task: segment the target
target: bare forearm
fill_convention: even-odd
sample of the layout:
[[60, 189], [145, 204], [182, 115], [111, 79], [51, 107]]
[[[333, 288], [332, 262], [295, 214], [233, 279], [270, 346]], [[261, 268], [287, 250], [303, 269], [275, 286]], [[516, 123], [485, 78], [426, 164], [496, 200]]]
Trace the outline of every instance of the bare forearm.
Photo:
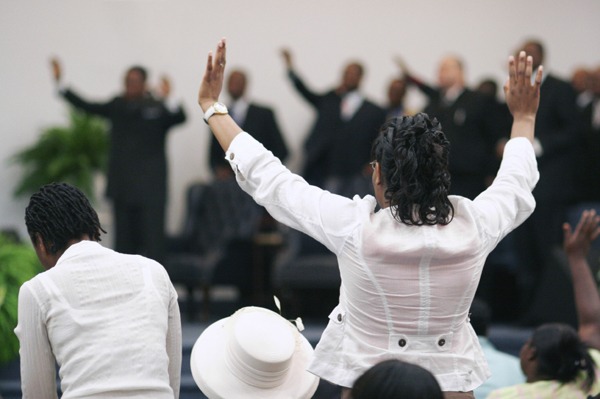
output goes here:
[[[224, 151], [227, 151], [232, 141], [242, 130], [229, 115], [214, 115], [208, 119], [208, 123], [213, 134]], [[203, 110], [206, 110], [209, 106], [202, 105]]]
[[512, 125], [511, 134], [510, 138], [523, 137], [527, 138], [529, 141], [533, 142], [534, 138], [535, 122], [535, 115], [530, 115], [526, 116], [518, 116], [514, 117], [514, 120]]
[[579, 331], [585, 341], [590, 342], [600, 342], [600, 298], [596, 284], [589, 267], [586, 258], [580, 255], [572, 255], [568, 257], [568, 261], [572, 275], [575, 298], [579, 324]]

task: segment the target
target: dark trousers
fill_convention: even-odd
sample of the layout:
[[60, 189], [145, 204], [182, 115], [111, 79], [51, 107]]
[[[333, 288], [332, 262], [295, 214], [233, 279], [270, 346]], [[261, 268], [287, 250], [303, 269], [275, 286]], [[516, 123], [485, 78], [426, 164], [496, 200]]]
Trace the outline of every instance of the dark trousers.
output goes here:
[[541, 278], [547, 268], [552, 267], [552, 252], [555, 247], [562, 245], [562, 225], [566, 220], [566, 206], [562, 204], [538, 202], [534, 213], [514, 232], [515, 244], [518, 261], [517, 277], [519, 289], [521, 316], [529, 320], [536, 319], [533, 315], [529, 314], [531, 305], [534, 301], [540, 289]]
[[122, 253], [133, 254], [141, 254], [162, 263], [164, 255], [165, 247], [165, 235], [164, 231], [165, 223], [165, 207], [164, 202], [155, 200], [149, 201], [142, 203], [133, 203], [115, 200], [113, 204], [115, 219], [115, 250]]

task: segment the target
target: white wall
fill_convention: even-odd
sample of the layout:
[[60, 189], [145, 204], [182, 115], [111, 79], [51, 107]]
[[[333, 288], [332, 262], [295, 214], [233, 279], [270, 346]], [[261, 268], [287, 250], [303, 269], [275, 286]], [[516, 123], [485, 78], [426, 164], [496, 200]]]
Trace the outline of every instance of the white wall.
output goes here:
[[[503, 82], [506, 58], [526, 37], [533, 36], [543, 39], [547, 48], [546, 68], [566, 78], [576, 66], [600, 65], [600, 52], [596, 43], [600, 37], [600, 2], [593, 0], [574, 0], [567, 2], [532, 0], [479, 1], [475, 0], [434, 1], [366, 0], [279, 1], [271, 0], [0, 0], [0, 183], [0, 228], [15, 226], [24, 234], [23, 217], [26, 198], [16, 199], [11, 195], [21, 170], [7, 161], [12, 154], [35, 141], [43, 127], [67, 121], [67, 106], [53, 95], [48, 58], [55, 54], [63, 60], [66, 81], [89, 98], [103, 100], [120, 91], [123, 71], [132, 63], [141, 63], [149, 67], [151, 83], [156, 83], [161, 72], [170, 74], [174, 87], [173, 96], [184, 101], [188, 114], [188, 123], [171, 131], [168, 143], [170, 174], [169, 230], [174, 232], [181, 223], [185, 188], [190, 181], [209, 179], [206, 164], [207, 129], [194, 100], [207, 53], [222, 35], [229, 41], [228, 67], [243, 66], [251, 75], [250, 90], [253, 99], [273, 105], [296, 159], [300, 145], [313, 118], [313, 113], [296, 95], [286, 80], [278, 49], [288, 45], [294, 52], [298, 69], [314, 88], [325, 89], [337, 82], [342, 64], [351, 59], [362, 59], [368, 68], [363, 91], [378, 102], [383, 102], [386, 85], [396, 72], [392, 57], [400, 54], [415, 72], [432, 81], [435, 77], [436, 62], [447, 53], [462, 55], [466, 63], [469, 83], [473, 84], [488, 74]], [[409, 102], [416, 108], [423, 102], [414, 91]]]

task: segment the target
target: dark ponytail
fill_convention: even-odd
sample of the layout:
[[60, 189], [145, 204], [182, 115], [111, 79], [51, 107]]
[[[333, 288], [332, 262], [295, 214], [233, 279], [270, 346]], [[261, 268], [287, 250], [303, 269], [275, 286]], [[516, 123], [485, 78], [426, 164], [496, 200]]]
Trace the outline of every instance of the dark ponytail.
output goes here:
[[383, 126], [372, 148], [372, 158], [380, 164], [382, 176], [386, 185], [385, 197], [390, 203], [390, 210], [396, 220], [409, 225], [447, 225], [453, 219], [454, 209], [448, 198], [450, 186], [450, 174], [448, 170], [449, 149], [450, 145], [436, 119], [430, 120], [427, 114], [420, 113], [416, 115], [390, 119]]
[[585, 379], [582, 386], [589, 391], [593, 384], [595, 379], [595, 364], [588, 351], [587, 347], [580, 339], [576, 331], [571, 327], [565, 324], [555, 323], [551, 323], [542, 325], [535, 330], [532, 337], [530, 345], [535, 348], [538, 365], [537, 374], [544, 379], [550, 379], [559, 381], [563, 383], [574, 382], [582, 370], [585, 374]]

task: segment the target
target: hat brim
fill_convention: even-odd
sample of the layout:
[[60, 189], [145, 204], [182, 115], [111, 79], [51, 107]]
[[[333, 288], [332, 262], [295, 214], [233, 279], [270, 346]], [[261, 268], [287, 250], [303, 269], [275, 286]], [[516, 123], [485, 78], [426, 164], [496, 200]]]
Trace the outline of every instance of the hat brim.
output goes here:
[[[248, 399], [293, 399], [310, 398], [316, 390], [319, 382], [319, 378], [306, 370], [313, 357], [313, 348], [305, 337], [301, 333], [296, 333], [296, 346], [289, 370], [280, 386], [269, 389], [263, 389], [252, 386], [237, 379], [229, 372], [225, 363], [226, 344], [228, 335], [227, 321], [232, 317], [228, 317], [215, 322], [203, 331], [193, 346], [190, 360], [192, 375], [196, 383], [203, 393], [210, 399], [250, 398]], [[290, 323], [290, 328], [294, 328]]]

